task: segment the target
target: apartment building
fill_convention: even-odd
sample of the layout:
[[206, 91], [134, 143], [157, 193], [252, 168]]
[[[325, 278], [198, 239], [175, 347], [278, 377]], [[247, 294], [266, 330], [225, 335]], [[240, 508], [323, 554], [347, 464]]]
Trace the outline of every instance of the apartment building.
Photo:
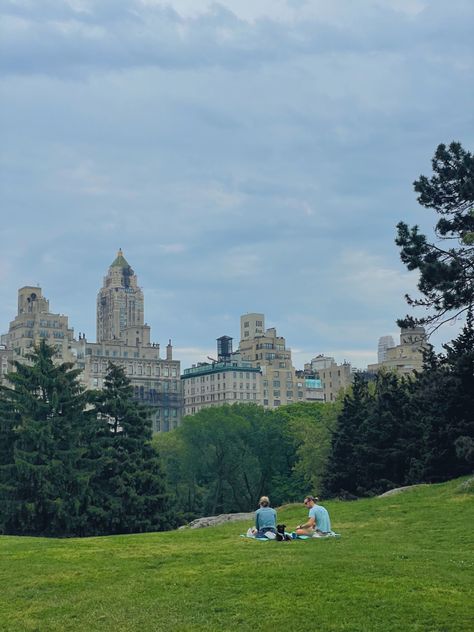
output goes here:
[[240, 323], [241, 339], [239, 345], [238, 353], [242, 361], [250, 362], [252, 366], [260, 369], [262, 373], [263, 388], [261, 404], [269, 408], [276, 408], [282, 405], [293, 403], [297, 401], [305, 401], [305, 386], [304, 379], [298, 377], [292, 362], [291, 349], [287, 348], [285, 338], [278, 335], [275, 328], [265, 329], [265, 315], [260, 313], [249, 313], [241, 316]]
[[152, 409], [153, 431], [167, 431], [177, 427], [182, 417], [183, 401], [180, 377], [180, 361], [173, 359], [173, 348], [170, 339], [166, 348], [165, 357], [160, 357], [160, 345], [150, 341], [151, 329], [144, 321], [144, 296], [134, 272], [124, 257], [123, 252], [119, 250], [106, 275], [97, 296], [97, 342], [89, 342], [83, 333], [75, 340], [73, 329], [69, 327], [67, 316], [50, 312], [49, 303], [43, 295], [40, 287], [27, 286], [20, 289], [18, 295], [18, 314], [10, 324], [9, 332], [1, 337], [5, 348], [0, 350], [0, 378], [9, 367], [9, 361], [14, 360], [27, 361], [26, 356], [40, 340], [44, 339], [56, 349], [55, 362], [73, 362], [82, 370], [79, 379], [86, 389], [102, 389], [109, 361], [124, 367], [134, 389], [135, 398]]
[[423, 354], [429, 347], [425, 329], [421, 326], [416, 326], [411, 328], [401, 329], [400, 334], [400, 342], [397, 346], [390, 347], [385, 350], [385, 356], [382, 361], [368, 366], [368, 371], [374, 373], [382, 369], [390, 371], [394, 371], [402, 375], [406, 375], [411, 374], [416, 371], [421, 371], [423, 367]]
[[2, 340], [11, 353], [12, 360], [26, 361], [27, 356], [41, 339], [45, 339], [49, 345], [56, 349], [55, 360], [59, 362], [74, 361], [71, 351], [71, 344], [74, 334], [73, 329], [68, 326], [68, 316], [50, 312], [49, 302], [43, 295], [41, 288], [36, 286], [24, 286], [18, 292], [18, 309], [16, 317], [10, 323], [8, 333], [2, 336]]
[[165, 358], [160, 356], [160, 344], [151, 341], [151, 329], [144, 321], [144, 294], [138, 283], [138, 278], [120, 250], [108, 270], [97, 296], [97, 342], [89, 342], [84, 335], [73, 341], [71, 345], [75, 360], [82, 370], [81, 380], [86, 388], [102, 388], [109, 361], [123, 367], [134, 389], [134, 395], [137, 400], [152, 408], [153, 429], [157, 432], [172, 430], [178, 426], [182, 417], [183, 401], [180, 378], [180, 362], [174, 359], [171, 339], [166, 347]]

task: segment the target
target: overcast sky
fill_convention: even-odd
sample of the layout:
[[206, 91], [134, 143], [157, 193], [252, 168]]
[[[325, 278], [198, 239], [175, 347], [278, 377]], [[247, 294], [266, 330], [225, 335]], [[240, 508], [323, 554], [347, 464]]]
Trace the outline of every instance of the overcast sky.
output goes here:
[[[275, 326], [293, 350], [297, 368], [320, 352], [362, 367], [375, 360], [378, 336], [399, 334], [394, 320], [408, 313], [402, 296], [416, 286], [416, 276], [403, 268], [394, 241], [396, 223], [402, 219], [431, 231], [436, 214], [418, 206], [411, 182], [422, 173], [429, 175], [431, 158], [438, 143], [458, 140], [471, 152], [474, 148], [474, 2], [468, 0], [226, 0], [216, 3], [199, 0], [0, 0], [2, 15], [0, 35], [1, 115], [0, 331], [5, 331], [16, 313], [17, 289], [25, 285], [41, 285], [53, 311], [68, 315], [71, 327], [95, 341], [96, 294], [120, 246], [145, 292], [145, 313], [155, 341], [165, 345], [170, 337], [183, 368], [214, 353], [216, 337], [226, 334], [239, 339], [239, 316], [247, 311], [265, 312], [267, 326]], [[445, 327], [436, 341], [449, 340], [457, 327]]]

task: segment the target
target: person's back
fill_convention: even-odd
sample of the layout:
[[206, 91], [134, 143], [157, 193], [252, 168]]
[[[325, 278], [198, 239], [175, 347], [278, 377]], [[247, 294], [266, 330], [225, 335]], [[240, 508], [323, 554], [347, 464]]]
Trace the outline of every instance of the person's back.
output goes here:
[[272, 508], [268, 506], [261, 506], [256, 512], [256, 525], [257, 529], [270, 528], [276, 528], [276, 511]]
[[270, 502], [268, 496], [261, 496], [259, 503], [259, 508], [255, 513], [255, 533], [256, 537], [270, 537], [270, 534], [273, 534], [273, 537], [276, 537], [276, 529], [277, 515], [275, 510], [270, 507]]

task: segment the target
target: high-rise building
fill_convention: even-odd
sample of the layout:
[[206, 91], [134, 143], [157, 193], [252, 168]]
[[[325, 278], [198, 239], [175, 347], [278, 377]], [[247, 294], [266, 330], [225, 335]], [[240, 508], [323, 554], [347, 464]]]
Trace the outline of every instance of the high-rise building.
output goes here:
[[393, 338], [390, 334], [379, 338], [378, 347], [378, 363], [382, 363], [386, 359], [387, 355], [387, 349], [395, 347], [395, 343]]
[[415, 371], [421, 371], [423, 367], [423, 354], [429, 347], [427, 340], [425, 329], [419, 325], [411, 328], [401, 329], [400, 336], [400, 343], [391, 347], [386, 350], [385, 359], [381, 362], [374, 364], [368, 366], [368, 371], [374, 373], [382, 369], [396, 372], [400, 374], [409, 374]]
[[11, 370], [14, 359], [25, 363], [32, 347], [43, 339], [56, 348], [55, 362], [75, 362], [81, 370], [79, 378], [85, 389], [102, 389], [110, 361], [123, 367], [133, 387], [135, 398], [151, 408], [154, 431], [166, 431], [174, 428], [181, 422], [183, 401], [180, 377], [180, 361], [173, 359], [173, 348], [170, 339], [166, 348], [165, 357], [160, 358], [160, 344], [150, 342], [150, 328], [144, 321], [142, 290], [138, 286], [135, 274], [120, 251], [110, 267], [98, 296], [97, 307], [97, 342], [89, 342], [84, 334], [79, 334], [78, 339], [74, 339], [73, 330], [69, 328], [67, 316], [52, 313], [40, 287], [27, 286], [20, 289], [18, 295], [18, 314], [10, 324], [9, 332], [1, 336], [0, 357], [0, 382], [7, 370]]
[[305, 388], [304, 379], [298, 377], [292, 363], [291, 350], [287, 348], [285, 338], [278, 336], [275, 328], [265, 329], [265, 319], [263, 314], [256, 313], [242, 315], [240, 320], [241, 338], [238, 353], [243, 361], [251, 362], [253, 366], [261, 369], [263, 380], [262, 404], [266, 407], [273, 408], [299, 401], [305, 401]]
[[8, 334], [2, 336], [2, 340], [8, 349], [12, 350], [12, 359], [22, 361], [41, 339], [45, 339], [49, 345], [56, 349], [55, 360], [59, 362], [74, 361], [71, 352], [71, 343], [73, 339], [73, 330], [68, 325], [68, 317], [60, 314], [50, 312], [49, 301], [43, 296], [41, 288], [36, 286], [24, 286], [18, 292], [18, 311], [16, 317], [10, 324]]
[[150, 328], [144, 321], [144, 298], [133, 270], [119, 250], [116, 258], [109, 268], [102, 287], [99, 291], [97, 301], [97, 343], [89, 342], [84, 334], [73, 342], [72, 346], [78, 365], [82, 370], [81, 379], [86, 388], [102, 388], [109, 361], [124, 367], [134, 389], [135, 398], [151, 408], [154, 431], [168, 431], [178, 426], [182, 416], [183, 401], [180, 377], [180, 362], [173, 359], [173, 349], [170, 339], [166, 349], [165, 358], [160, 358], [160, 344], [150, 342]]
[[12, 370], [11, 362], [13, 354], [3, 343], [0, 347], [0, 385], [6, 383], [5, 377], [8, 372]]
[[264, 335], [265, 331], [265, 319], [264, 314], [258, 313], [248, 313], [241, 317], [240, 322], [241, 340], [252, 339]]
[[147, 333], [143, 331], [144, 325], [144, 299], [142, 290], [137, 286], [137, 278], [133, 270], [124, 257], [121, 249], [118, 250], [117, 256], [109, 268], [102, 287], [99, 291], [97, 298], [97, 342], [107, 341], [122, 338], [125, 332], [131, 329], [140, 331], [135, 335], [140, 338], [140, 342], [145, 343]]
[[203, 362], [186, 369], [181, 377], [184, 393], [184, 411], [186, 415], [192, 415], [205, 408], [227, 404], [262, 404], [262, 374], [260, 368], [256, 367], [250, 362], [243, 361], [237, 353], [232, 353], [232, 338], [228, 336], [221, 336], [217, 341], [218, 361]]

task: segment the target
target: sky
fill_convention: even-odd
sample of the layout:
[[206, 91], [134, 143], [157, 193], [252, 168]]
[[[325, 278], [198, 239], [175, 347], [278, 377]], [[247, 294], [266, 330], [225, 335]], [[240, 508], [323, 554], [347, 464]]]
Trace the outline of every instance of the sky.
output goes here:
[[[0, 244], [0, 331], [5, 332], [16, 313], [19, 287], [40, 284], [53, 312], [66, 314], [73, 329], [95, 341], [96, 296], [107, 270], [121, 247], [145, 294], [145, 320], [151, 327], [153, 340], [164, 346], [170, 337], [183, 368], [215, 354], [215, 338], [225, 334], [240, 339], [239, 315], [260, 311], [292, 350], [297, 369], [320, 352], [362, 368], [376, 361], [378, 337], [391, 334], [398, 339], [397, 319], [409, 313], [403, 295], [416, 292], [417, 274], [404, 269], [394, 242], [397, 221], [418, 224], [431, 236], [437, 214], [418, 205], [412, 184], [420, 174], [431, 175], [431, 159], [438, 144], [458, 140], [469, 152], [474, 150], [474, 3], [470, 0], [185, 0], [0, 0]], [[436, 346], [454, 337], [460, 323], [439, 330], [433, 340]]]

